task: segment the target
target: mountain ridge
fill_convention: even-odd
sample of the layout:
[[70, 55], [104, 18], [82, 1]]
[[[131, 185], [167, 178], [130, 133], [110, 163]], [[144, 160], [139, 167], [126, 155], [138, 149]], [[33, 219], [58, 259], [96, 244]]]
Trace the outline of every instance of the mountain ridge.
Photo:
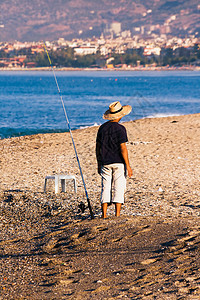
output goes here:
[[143, 1], [117, 0], [108, 1], [104, 0], [95, 1], [87, 0], [66, 0], [68, 1], [60, 0], [55, 1], [49, 0], [37, 0], [33, 1], [27, 0], [3, 0], [0, 5], [0, 41], [20, 40], [21, 41], [54, 40], [62, 37], [66, 39], [84, 37], [100, 36], [107, 26], [114, 22], [120, 22], [122, 30], [130, 30], [134, 35], [134, 28], [143, 26], [145, 29], [149, 26], [167, 26], [166, 23], [171, 16], [175, 16], [175, 20], [169, 21], [169, 32], [166, 34], [177, 35], [187, 35], [195, 34], [199, 36], [200, 28], [200, 6], [198, 0], [184, 0], [180, 1], [170, 0], [155, 0]]

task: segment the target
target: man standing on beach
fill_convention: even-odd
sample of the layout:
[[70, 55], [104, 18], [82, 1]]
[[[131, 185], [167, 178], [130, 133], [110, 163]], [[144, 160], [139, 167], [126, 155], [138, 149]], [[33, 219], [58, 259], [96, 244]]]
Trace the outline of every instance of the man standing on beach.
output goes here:
[[[97, 134], [96, 145], [96, 155], [98, 166], [98, 172], [101, 176], [102, 180], [101, 199], [102, 211], [102, 218], [106, 218], [108, 204], [115, 203], [115, 215], [118, 216], [120, 215], [121, 206], [124, 202], [124, 195], [126, 187], [126, 171], [128, 172], [128, 176], [131, 177], [133, 173], [129, 163], [128, 154], [126, 143], [128, 140], [126, 130], [124, 126], [118, 123], [122, 117], [130, 113], [132, 109], [130, 105], [123, 106], [117, 101], [110, 104], [109, 108], [103, 116], [103, 118], [109, 120], [109, 121], [100, 126]], [[113, 198], [112, 195], [112, 186], [113, 188]]]

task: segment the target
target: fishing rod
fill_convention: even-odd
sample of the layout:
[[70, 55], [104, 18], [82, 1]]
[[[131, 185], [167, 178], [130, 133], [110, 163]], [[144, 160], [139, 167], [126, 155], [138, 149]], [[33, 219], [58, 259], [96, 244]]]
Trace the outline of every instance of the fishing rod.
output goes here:
[[[90, 211], [91, 219], [94, 219], [94, 215], [92, 209], [88, 195], [85, 182], [84, 179], [82, 170], [79, 159], [75, 144], [73, 137], [69, 120], [67, 112], [65, 108], [64, 102], [62, 96], [58, 83], [56, 75], [53, 67], [52, 64], [47, 48], [45, 42], [43, 42], [44, 46], [44, 48], [46, 52], [51, 69], [53, 72], [54, 77], [56, 85], [58, 90], [59, 96], [61, 101], [65, 116], [69, 130], [73, 145], [77, 161], [81, 176], [84, 188], [87, 201], [89, 210]], [[84, 211], [84, 205], [82, 202], [80, 205], [81, 210]]]

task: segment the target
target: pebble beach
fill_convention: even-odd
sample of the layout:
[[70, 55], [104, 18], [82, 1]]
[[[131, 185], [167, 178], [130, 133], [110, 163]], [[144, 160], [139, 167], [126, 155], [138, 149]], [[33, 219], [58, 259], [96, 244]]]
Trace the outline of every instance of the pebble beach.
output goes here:
[[[158, 118], [149, 118], [123, 123], [127, 130], [129, 141], [127, 145], [130, 163], [133, 170], [133, 177], [127, 180], [127, 188], [120, 218], [114, 218], [114, 206], [108, 207], [108, 216], [106, 220], [101, 219], [100, 199], [101, 179], [97, 172], [95, 153], [96, 137], [98, 126], [72, 131], [92, 208], [95, 218], [91, 220], [84, 189], [72, 143], [69, 133], [42, 134], [4, 139], [0, 140], [0, 163], [1, 167], [0, 186], [0, 267], [2, 272], [0, 290], [0, 299], [200, 299], [200, 227], [199, 223], [200, 213], [200, 152], [200, 129], [199, 114]], [[44, 194], [44, 180], [46, 175], [67, 174], [75, 175], [77, 182], [77, 193], [75, 193], [72, 180], [66, 182], [66, 192], [55, 193], [53, 180], [48, 180], [46, 192]], [[87, 206], [83, 213], [78, 205], [82, 202]]]

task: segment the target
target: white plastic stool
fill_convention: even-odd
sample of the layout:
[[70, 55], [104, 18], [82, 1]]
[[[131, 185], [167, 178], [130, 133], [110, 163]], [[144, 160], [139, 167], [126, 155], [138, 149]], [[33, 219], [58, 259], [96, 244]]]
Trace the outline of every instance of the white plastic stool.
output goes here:
[[62, 192], [66, 192], [66, 189], [65, 180], [70, 180], [71, 178], [74, 182], [74, 187], [75, 193], [77, 192], [76, 179], [74, 175], [66, 175], [62, 174], [64, 175], [53, 175], [47, 176], [45, 177], [44, 192], [46, 192], [46, 187], [48, 178], [49, 179], [54, 179], [55, 181], [55, 193], [58, 193], [59, 189], [59, 180], [61, 180], [61, 184]]

